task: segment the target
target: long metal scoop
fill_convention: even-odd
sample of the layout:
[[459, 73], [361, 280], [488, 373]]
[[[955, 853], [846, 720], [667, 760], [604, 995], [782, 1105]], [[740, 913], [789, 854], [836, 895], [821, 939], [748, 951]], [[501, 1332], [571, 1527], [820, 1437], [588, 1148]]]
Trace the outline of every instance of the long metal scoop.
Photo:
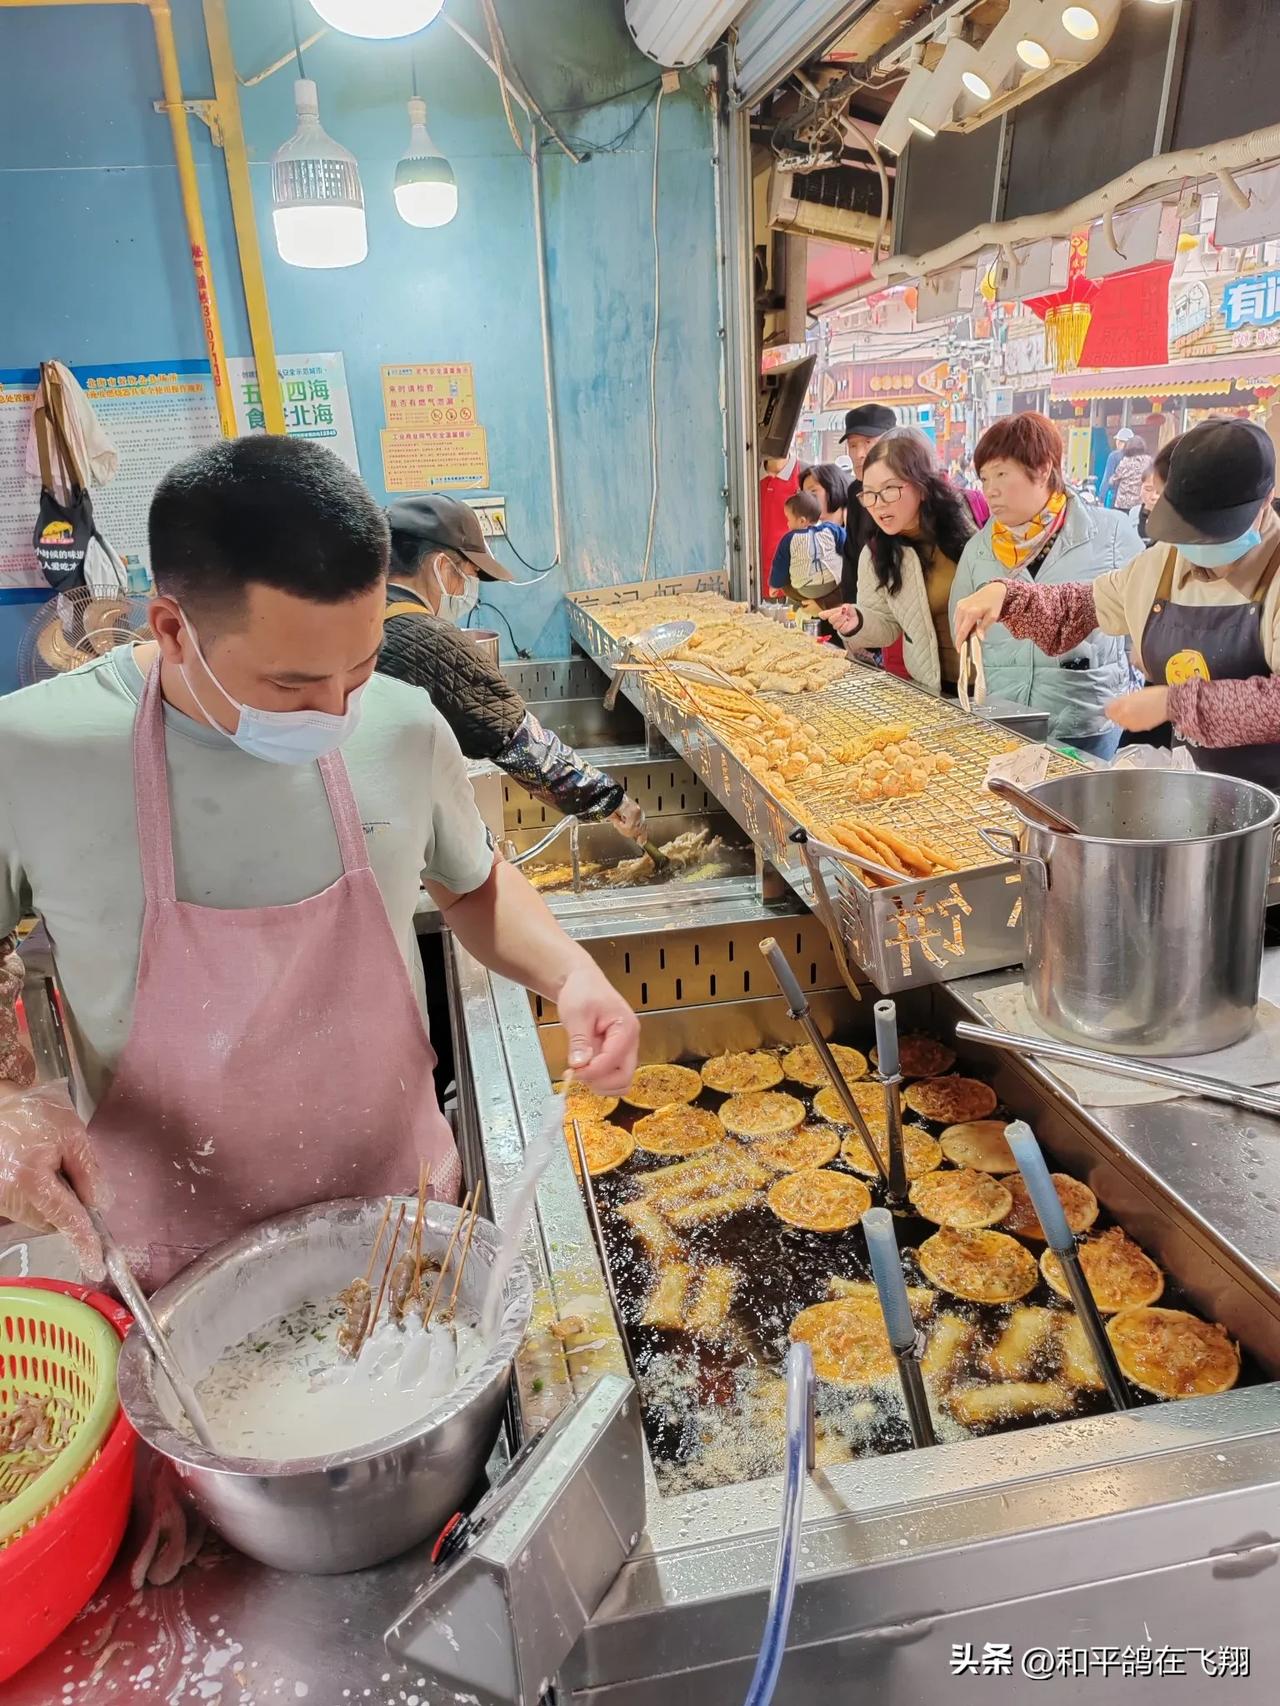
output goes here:
[[1013, 1154], [1050, 1248], [1059, 1258], [1073, 1302], [1114, 1407], [1122, 1411], [1132, 1406], [1129, 1395], [1094, 1299], [1080, 1264], [1075, 1235], [1071, 1232], [1041, 1149], [1028, 1123], [1016, 1120], [1005, 1128], [1005, 1137]]
[[1014, 807], [1026, 818], [1046, 829], [1059, 834], [1076, 835], [1081, 833], [1079, 826], [1039, 798], [1003, 777], [990, 777], [985, 784], [988, 791]]
[[920, 1447], [935, 1444], [936, 1440], [919, 1361], [919, 1338], [910, 1312], [909, 1301], [892, 1215], [886, 1208], [873, 1208], [864, 1214], [862, 1223], [887, 1334], [896, 1360], [914, 1445]]
[[116, 1244], [98, 1211], [86, 1204], [86, 1211], [101, 1242], [108, 1272], [137, 1323], [138, 1327], [187, 1416], [200, 1443], [216, 1455], [219, 1451], [191, 1382], [161, 1328], [120, 1247]]

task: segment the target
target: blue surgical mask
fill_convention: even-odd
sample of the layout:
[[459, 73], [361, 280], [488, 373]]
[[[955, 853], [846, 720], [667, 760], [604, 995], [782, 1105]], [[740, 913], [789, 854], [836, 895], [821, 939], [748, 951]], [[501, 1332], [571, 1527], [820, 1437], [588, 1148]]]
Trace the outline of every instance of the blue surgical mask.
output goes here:
[[342, 715], [307, 710], [285, 712], [264, 710], [243, 704], [227, 692], [207, 662], [194, 627], [183, 612], [196, 654], [206, 674], [227, 702], [237, 710], [237, 727], [230, 732], [210, 716], [195, 690], [184, 666], [179, 666], [183, 680], [208, 724], [251, 757], [278, 764], [310, 764], [336, 751], [355, 730], [360, 720], [360, 701], [368, 682], [350, 692]]
[[1179, 545], [1179, 550], [1186, 559], [1197, 567], [1208, 570], [1216, 570], [1230, 567], [1262, 542], [1262, 536], [1258, 528], [1252, 528], [1235, 539], [1218, 543], [1192, 543]]
[[439, 558], [432, 565], [440, 596], [436, 614], [442, 619], [457, 627], [462, 627], [466, 618], [475, 607], [479, 598], [479, 583], [475, 576], [464, 573], [464, 587], [462, 592], [457, 594], [451, 593], [446, 589], [439, 567]]

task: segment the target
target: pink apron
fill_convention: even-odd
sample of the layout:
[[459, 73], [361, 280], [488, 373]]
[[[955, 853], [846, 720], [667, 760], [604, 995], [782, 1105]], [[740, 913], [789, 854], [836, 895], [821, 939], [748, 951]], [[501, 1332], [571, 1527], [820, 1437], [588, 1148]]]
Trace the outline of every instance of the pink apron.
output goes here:
[[341, 852], [343, 874], [323, 892], [292, 904], [236, 910], [200, 906], [177, 899], [159, 665], [147, 677], [133, 728], [134, 777], [145, 907], [131, 1028], [112, 1083], [89, 1123], [89, 1132], [116, 1198], [107, 1219], [149, 1290], [156, 1288], [200, 1253], [264, 1218], [314, 1201], [415, 1189], [418, 1156], [431, 1161], [431, 1196], [456, 1201], [461, 1169], [450, 1129], [438, 1106], [432, 1076], [435, 1058], [368, 854], [347, 771], [339, 753], [318, 761]]

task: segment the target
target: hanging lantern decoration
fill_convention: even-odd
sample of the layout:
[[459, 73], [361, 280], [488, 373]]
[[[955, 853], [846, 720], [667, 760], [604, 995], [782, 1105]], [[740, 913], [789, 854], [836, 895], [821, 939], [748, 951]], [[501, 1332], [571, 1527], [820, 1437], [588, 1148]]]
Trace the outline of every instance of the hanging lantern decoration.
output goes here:
[[1027, 299], [1025, 306], [1044, 322], [1046, 353], [1056, 372], [1061, 375], [1075, 371], [1078, 367], [1093, 314], [1092, 303], [1100, 288], [1098, 282], [1087, 278], [1085, 272], [1088, 250], [1088, 228], [1071, 233], [1068, 284], [1059, 291]]

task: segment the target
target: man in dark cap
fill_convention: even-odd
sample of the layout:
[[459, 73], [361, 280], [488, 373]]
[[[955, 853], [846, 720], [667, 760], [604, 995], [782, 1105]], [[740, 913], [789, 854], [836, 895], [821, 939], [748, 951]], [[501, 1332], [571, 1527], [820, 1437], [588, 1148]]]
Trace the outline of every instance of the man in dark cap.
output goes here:
[[841, 589], [842, 600], [854, 604], [857, 599], [857, 572], [859, 559], [874, 530], [874, 522], [859, 500], [862, 470], [872, 445], [898, 425], [894, 411], [885, 405], [870, 403], [851, 408], [845, 415], [845, 429], [841, 439], [852, 464], [853, 473], [846, 516], [846, 532]]
[[468, 504], [449, 496], [430, 494], [399, 501], [388, 508], [392, 554], [379, 672], [426, 689], [469, 759], [491, 761], [561, 813], [587, 821], [609, 820], [630, 839], [643, 840], [646, 830], [644, 814], [618, 781], [596, 768], [537, 721], [513, 687], [466, 637], [464, 625], [478, 601], [481, 582], [512, 581], [513, 575], [489, 552], [477, 516]]
[[1172, 452], [1165, 489], [1147, 520], [1152, 546], [1123, 567], [1088, 583], [1045, 586], [1020, 577], [989, 584], [955, 607], [956, 641], [999, 620], [1018, 638], [1029, 638], [1051, 656], [1070, 650], [1096, 627], [1111, 635], [1130, 637], [1136, 660], [1150, 685], [1110, 702], [1106, 714], [1124, 730], [1149, 731], [1169, 722], [1200, 768], [1251, 780], [1280, 792], [1280, 520], [1273, 510], [1277, 462], [1271, 439], [1258, 425], [1243, 420], [1208, 420], [1185, 434]]

